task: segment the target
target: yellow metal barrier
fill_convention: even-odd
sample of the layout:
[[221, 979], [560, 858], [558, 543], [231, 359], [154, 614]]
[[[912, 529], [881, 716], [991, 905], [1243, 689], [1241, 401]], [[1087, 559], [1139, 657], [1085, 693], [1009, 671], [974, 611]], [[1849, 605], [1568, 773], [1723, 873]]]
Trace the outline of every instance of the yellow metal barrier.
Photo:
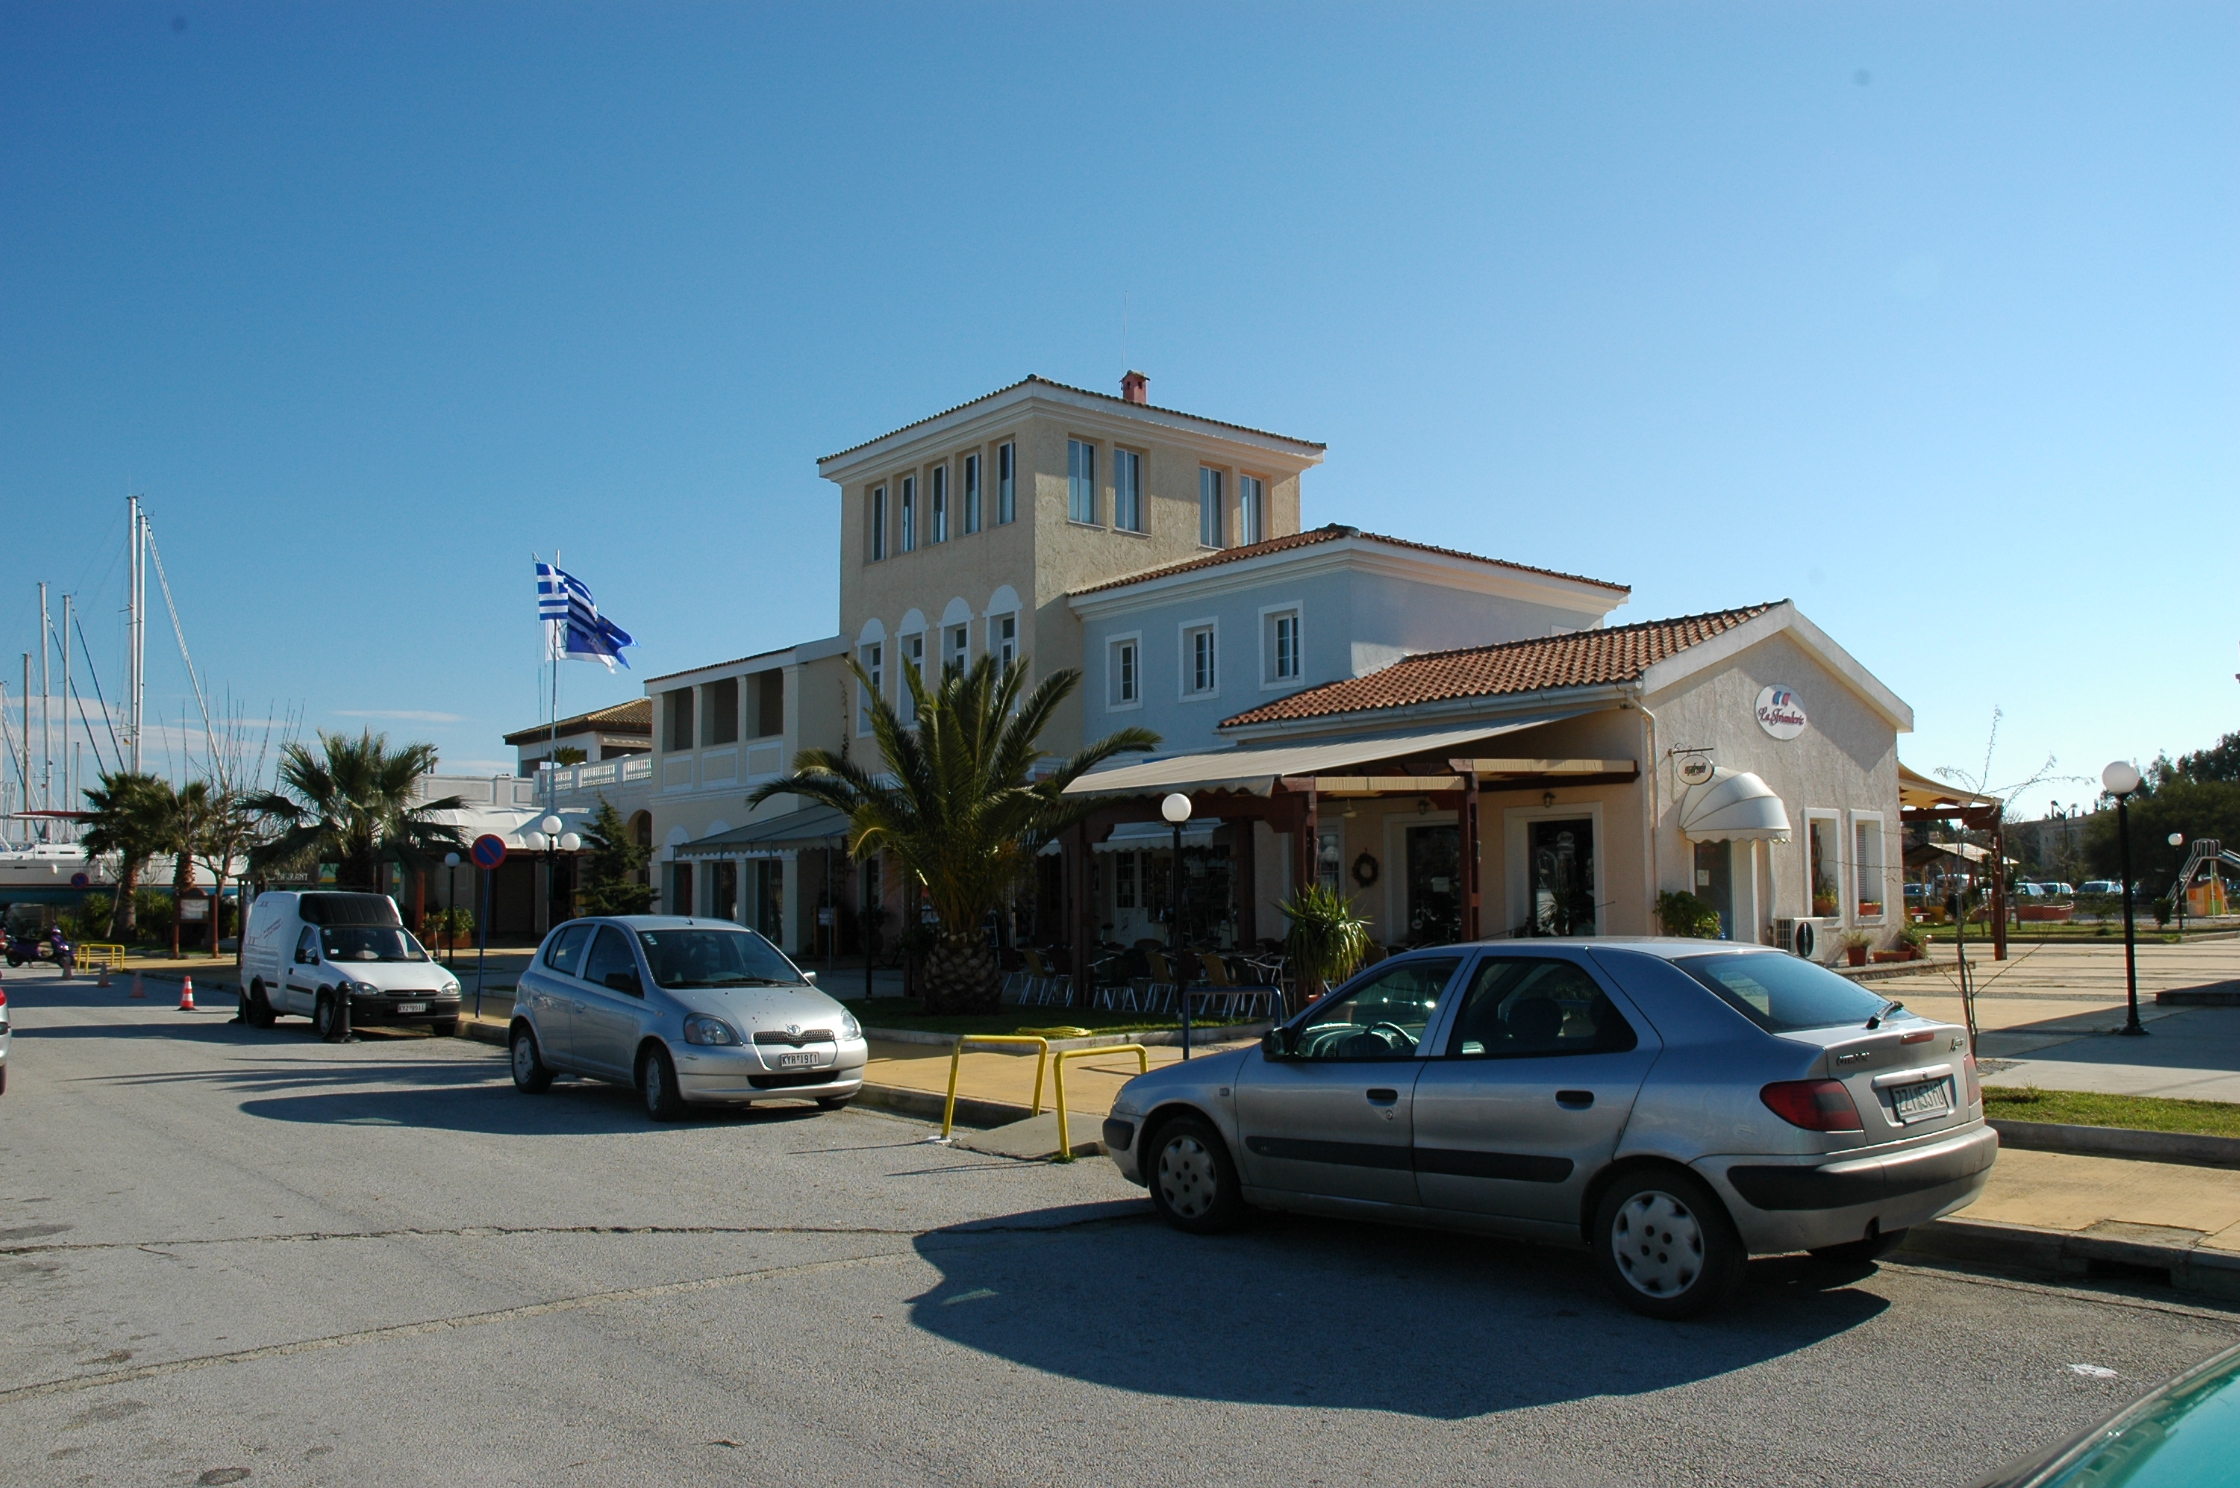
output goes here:
[[124, 969], [126, 949], [122, 944], [110, 943], [81, 943], [75, 948], [77, 966], [81, 969], [118, 972]]
[[951, 1133], [962, 1052], [967, 1044], [992, 1045], [1030, 1045], [1038, 1048], [1033, 1110], [1031, 1114], [1039, 1115], [1047, 1061], [1050, 1053], [1048, 1039], [1040, 1036], [1022, 1035], [960, 1035], [954, 1047], [940, 1137], [947, 1139]]
[[1144, 1045], [1133, 1043], [1097, 1047], [1060, 1050], [1053, 1057], [1056, 1107], [1060, 1145], [1058, 1159], [1062, 1161], [1072, 1161], [1064, 1076], [1065, 1061], [1069, 1060], [1133, 1052], [1138, 1058], [1139, 1074], [1148, 1073], [1148, 1052]]

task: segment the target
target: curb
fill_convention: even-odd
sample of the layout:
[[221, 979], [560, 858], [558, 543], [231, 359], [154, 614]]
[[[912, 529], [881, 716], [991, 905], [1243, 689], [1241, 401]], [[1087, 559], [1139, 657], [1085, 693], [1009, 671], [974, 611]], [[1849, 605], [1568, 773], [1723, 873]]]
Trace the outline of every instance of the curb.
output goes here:
[[2154, 998], [2157, 1005], [2192, 1006], [2201, 1007], [2212, 1006], [2223, 1007], [2240, 1006], [2240, 982], [2227, 982], [2210, 986], [2159, 991]]
[[[1180, 1046], [1180, 1029], [1101, 1033], [1075, 1038], [1050, 1038], [1048, 1047], [1053, 1051], [1096, 1048], [1138, 1043], [1148, 1046]], [[956, 1044], [961, 1035], [865, 1026], [865, 1039], [948, 1048]], [[1270, 1022], [1262, 1022], [1191, 1029], [1193, 1047], [1212, 1042], [1262, 1038], [1274, 1025]], [[997, 1045], [979, 1052], [1014, 1052]]]
[[2000, 1134], [2002, 1147], [2093, 1156], [2104, 1156], [2192, 1165], [2240, 1167], [2240, 1138], [2119, 1128], [1993, 1119], [1987, 1123]]
[[[945, 1092], [907, 1087], [867, 1083], [860, 1090], [855, 1102], [902, 1115], [939, 1123], [946, 1103]], [[1026, 1118], [1032, 1114], [1028, 1106], [961, 1095], [956, 1099], [955, 1120], [958, 1125], [991, 1130]]]
[[1898, 1259], [1952, 1261], [2061, 1277], [2156, 1282], [2183, 1291], [2230, 1300], [2240, 1299], [2240, 1253], [2206, 1248], [2201, 1232], [2104, 1220], [2083, 1231], [2058, 1231], [1992, 1221], [1946, 1218], [1912, 1228], [1895, 1254]]

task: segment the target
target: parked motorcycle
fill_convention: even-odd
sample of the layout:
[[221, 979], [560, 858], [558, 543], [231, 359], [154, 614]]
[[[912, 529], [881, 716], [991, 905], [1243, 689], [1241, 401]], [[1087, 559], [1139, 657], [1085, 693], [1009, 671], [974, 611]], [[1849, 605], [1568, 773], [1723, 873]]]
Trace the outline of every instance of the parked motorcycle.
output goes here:
[[41, 934], [10, 935], [7, 939], [5, 956], [8, 967], [17, 968], [31, 962], [42, 962], [67, 968], [75, 967], [75, 948], [57, 928]]

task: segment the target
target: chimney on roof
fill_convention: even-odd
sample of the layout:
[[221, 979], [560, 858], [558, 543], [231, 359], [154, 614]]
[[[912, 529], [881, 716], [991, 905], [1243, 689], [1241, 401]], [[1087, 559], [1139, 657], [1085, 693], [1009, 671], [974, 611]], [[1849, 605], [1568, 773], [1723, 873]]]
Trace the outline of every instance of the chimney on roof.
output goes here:
[[1139, 371], [1132, 370], [1125, 373], [1121, 381], [1122, 396], [1125, 401], [1140, 405], [1148, 403], [1148, 377]]

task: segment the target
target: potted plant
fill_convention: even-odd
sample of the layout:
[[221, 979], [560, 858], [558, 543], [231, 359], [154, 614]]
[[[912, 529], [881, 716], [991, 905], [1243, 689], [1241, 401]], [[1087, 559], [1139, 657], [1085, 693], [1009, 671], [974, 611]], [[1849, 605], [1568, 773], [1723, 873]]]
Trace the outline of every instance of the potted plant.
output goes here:
[[1900, 959], [1908, 961], [1920, 959], [1925, 955], [1928, 941], [1928, 932], [1919, 925], [1909, 925], [1900, 932], [1897, 945]]
[[1659, 894], [1655, 904], [1656, 915], [1666, 935], [1678, 937], [1716, 939], [1720, 935], [1719, 912], [1707, 901], [1687, 891], [1667, 891]]
[[1838, 942], [1845, 954], [1848, 965], [1855, 967], [1862, 967], [1867, 964], [1867, 953], [1872, 943], [1872, 935], [1864, 930], [1854, 929], [1843, 933]]
[[1351, 898], [1319, 884], [1308, 884], [1279, 907], [1290, 923], [1284, 948], [1298, 998], [1308, 1003], [1324, 995], [1331, 986], [1343, 981], [1362, 965], [1369, 952], [1367, 922], [1354, 914]]

